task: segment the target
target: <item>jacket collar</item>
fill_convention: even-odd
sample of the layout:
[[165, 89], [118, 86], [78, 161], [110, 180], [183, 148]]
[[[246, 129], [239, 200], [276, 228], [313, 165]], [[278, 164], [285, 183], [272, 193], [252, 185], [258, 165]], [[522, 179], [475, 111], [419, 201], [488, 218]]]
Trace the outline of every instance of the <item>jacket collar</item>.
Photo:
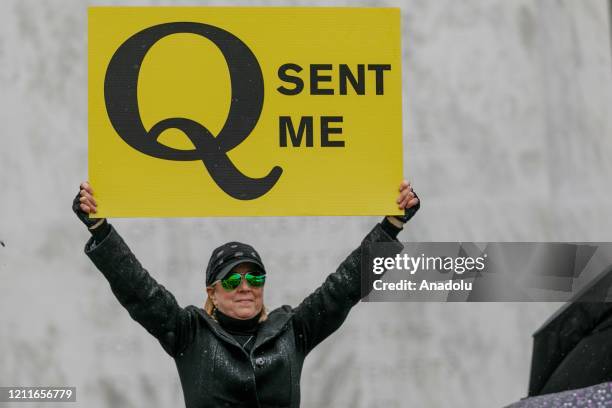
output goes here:
[[254, 350], [266, 342], [274, 338], [281, 333], [282, 333], [287, 326], [289, 321], [293, 315], [292, 309], [288, 306], [284, 306], [274, 310], [268, 314], [268, 318], [264, 322], [260, 323], [260, 328], [259, 328], [253, 349]]
[[[252, 350], [254, 350], [266, 342], [274, 338], [282, 332], [286, 327], [293, 314], [292, 308], [288, 306], [282, 306], [269, 313], [266, 321], [262, 322], [257, 332], [255, 343]], [[208, 324], [212, 332], [218, 337], [224, 341], [242, 349], [238, 342], [216, 321], [201, 308], [197, 308], [198, 312]]]

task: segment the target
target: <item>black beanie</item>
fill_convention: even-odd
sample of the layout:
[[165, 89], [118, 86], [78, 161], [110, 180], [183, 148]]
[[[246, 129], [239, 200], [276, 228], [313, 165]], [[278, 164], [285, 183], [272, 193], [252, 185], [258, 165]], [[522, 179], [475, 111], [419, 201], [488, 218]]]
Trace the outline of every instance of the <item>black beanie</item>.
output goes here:
[[216, 281], [225, 278], [230, 271], [237, 265], [241, 263], [254, 263], [264, 274], [266, 272], [261, 258], [255, 249], [250, 245], [238, 242], [228, 242], [214, 250], [209, 261], [206, 271], [206, 286], [209, 286]]

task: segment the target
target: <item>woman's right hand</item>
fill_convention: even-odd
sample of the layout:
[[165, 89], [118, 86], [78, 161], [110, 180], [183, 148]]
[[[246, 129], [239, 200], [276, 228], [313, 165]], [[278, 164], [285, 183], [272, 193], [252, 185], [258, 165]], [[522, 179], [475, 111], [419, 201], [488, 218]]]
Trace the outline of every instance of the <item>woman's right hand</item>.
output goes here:
[[93, 191], [89, 183], [86, 181], [80, 184], [80, 190], [73, 201], [72, 209], [80, 220], [90, 229], [94, 228], [102, 223], [103, 219], [91, 218], [88, 215], [97, 213], [97, 203], [93, 196]]

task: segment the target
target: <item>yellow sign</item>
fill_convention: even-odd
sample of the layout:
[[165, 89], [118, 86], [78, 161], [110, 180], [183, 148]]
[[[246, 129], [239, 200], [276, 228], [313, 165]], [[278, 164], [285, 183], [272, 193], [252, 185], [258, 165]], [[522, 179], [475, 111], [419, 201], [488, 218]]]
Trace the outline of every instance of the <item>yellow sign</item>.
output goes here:
[[98, 217], [160, 217], [290, 215], [378, 215], [402, 213], [395, 204], [402, 175], [401, 58], [399, 9], [377, 8], [323, 8], [89, 7], [89, 177], [99, 204]]

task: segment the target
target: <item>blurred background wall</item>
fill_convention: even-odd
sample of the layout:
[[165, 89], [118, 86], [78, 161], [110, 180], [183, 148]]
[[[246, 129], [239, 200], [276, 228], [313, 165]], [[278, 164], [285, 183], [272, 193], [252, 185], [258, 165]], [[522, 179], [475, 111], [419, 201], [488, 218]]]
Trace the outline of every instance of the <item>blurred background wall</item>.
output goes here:
[[[612, 241], [612, 74], [608, 3], [604, 0], [552, 0], [324, 1], [228, 2], [181, 1], [93, 2], [89, 4], [190, 5], [314, 5], [402, 7], [405, 177], [411, 179], [424, 204], [420, 212], [400, 236], [404, 241]], [[87, 178], [87, 2], [72, 0], [3, 0], [0, 4], [0, 238], [5, 245], [0, 247], [0, 386], [76, 385], [78, 402], [69, 407], [182, 407], [183, 399], [174, 364], [152, 337], [131, 319], [114, 298], [105, 280], [82, 252], [88, 233], [69, 210], [79, 182]], [[525, 396], [531, 355], [531, 334], [560, 304], [522, 303], [459, 304], [359, 303], [342, 328], [308, 357], [302, 377], [302, 407], [497, 407]], [[172, 219], [122, 219], [112, 221], [150, 273], [174, 293], [180, 304], [203, 304], [203, 269], [214, 246], [229, 240], [247, 241], [258, 248], [271, 273], [265, 296], [268, 306], [296, 305], [334, 269], [381, 217], [274, 217], [266, 218]]]

